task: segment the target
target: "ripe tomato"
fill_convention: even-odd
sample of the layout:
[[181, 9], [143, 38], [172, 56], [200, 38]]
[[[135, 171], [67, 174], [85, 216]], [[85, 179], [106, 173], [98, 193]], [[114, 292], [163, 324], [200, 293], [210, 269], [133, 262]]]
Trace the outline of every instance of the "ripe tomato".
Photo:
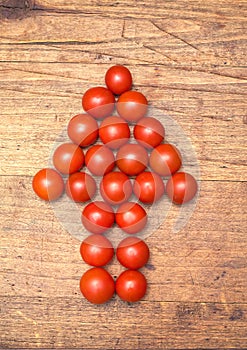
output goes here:
[[83, 209], [82, 216], [82, 222], [84, 226], [89, 232], [97, 234], [101, 234], [107, 230], [113, 225], [115, 217], [114, 213], [111, 207], [106, 203], [102, 201], [96, 201], [90, 203]]
[[91, 115], [87, 114], [80, 114], [76, 115], [69, 121], [67, 129], [68, 135], [73, 142], [78, 145], [82, 147], [86, 147], [93, 143], [97, 140], [98, 136], [98, 125], [96, 121]]
[[123, 119], [119, 117], [115, 116], [112, 116], [105, 118], [102, 122], [99, 129], [99, 135], [103, 143], [107, 145], [107, 147], [111, 148], [116, 149], [120, 147], [128, 141], [130, 137], [130, 129], [126, 121]]
[[107, 271], [100, 267], [93, 267], [85, 272], [80, 281], [80, 288], [81, 292], [86, 299], [90, 302], [96, 304], [102, 304], [110, 300], [113, 295], [115, 291], [115, 286], [114, 281], [111, 275]]
[[157, 146], [164, 140], [165, 130], [161, 122], [153, 117], [145, 117], [138, 121], [134, 128], [134, 136], [135, 138], [140, 144], [149, 149], [155, 148]]
[[86, 112], [87, 112], [95, 118], [98, 119], [102, 119], [109, 115], [113, 112], [115, 105], [115, 98], [112, 92], [108, 89], [104, 87], [94, 87], [89, 89], [85, 92], [85, 93], [82, 98], [82, 106]]
[[91, 199], [92, 199], [95, 194], [96, 190], [96, 183], [92, 176], [84, 172], [77, 172], [71, 175], [70, 175], [66, 183], [66, 194], [73, 200], [77, 202], [85, 202]]
[[105, 76], [105, 82], [109, 90], [111, 90], [114, 94], [119, 95], [126, 91], [130, 90], [132, 85], [132, 76], [130, 72], [125, 66], [119, 65], [115, 65], [108, 69]]
[[126, 144], [121, 147], [118, 151], [116, 157], [116, 163], [119, 169], [126, 174], [132, 176], [136, 175], [144, 171], [148, 163], [148, 154], [145, 148], [142, 146], [138, 144]]
[[147, 222], [147, 216], [146, 212], [143, 208], [142, 206], [137, 203], [131, 202], [126, 202], [122, 204], [121, 204], [117, 210], [115, 217], [116, 222], [120, 228], [124, 231], [129, 234], [135, 234], [141, 231], [145, 226]]
[[140, 201], [144, 203], [149, 204], [153, 203], [159, 200], [163, 195], [165, 191], [165, 186], [162, 179], [161, 178], [158, 174], [151, 172], [142, 172], [135, 178], [133, 187], [133, 191], [136, 196]]
[[85, 156], [85, 163], [87, 167], [91, 173], [97, 176], [101, 176], [109, 172], [114, 168], [115, 164], [115, 158], [113, 153], [110, 149], [103, 145], [94, 145], [89, 148]]
[[110, 241], [105, 237], [101, 235], [98, 234], [94, 234], [89, 236], [81, 243], [80, 249], [80, 253], [82, 258], [87, 264], [98, 267], [103, 266], [109, 263], [113, 257], [114, 253], [114, 249]]
[[166, 185], [166, 191], [168, 196], [174, 203], [178, 204], [182, 204], [187, 202], [193, 199], [196, 194], [198, 187], [197, 183], [194, 177], [191, 175], [187, 173], [183, 172], [179, 172], [170, 177]]
[[144, 266], [148, 261], [150, 253], [149, 254], [149, 249], [147, 245], [144, 241], [137, 237], [133, 236], [124, 239], [120, 242], [117, 248], [116, 253], [117, 258], [120, 263], [125, 267], [129, 269], [136, 270]]
[[127, 121], [132, 122], [136, 122], [143, 117], [144, 117], [147, 112], [148, 106], [148, 102], [145, 96], [141, 93], [137, 91], [127, 91], [120, 95], [116, 105], [119, 115]]
[[143, 298], [146, 292], [147, 286], [147, 282], [145, 276], [140, 272], [136, 270], [127, 270], [122, 272], [119, 276], [116, 281], [116, 292], [121, 299], [128, 302], [136, 302]]
[[149, 161], [150, 163], [151, 168], [157, 173], [162, 176], [169, 176], [177, 171], [178, 171], [182, 164], [182, 158], [180, 153], [178, 149], [174, 146], [170, 144], [162, 144], [158, 146], [151, 152]]
[[32, 184], [33, 189], [36, 194], [42, 199], [48, 201], [52, 201], [57, 199], [63, 194], [64, 190], [64, 183], [62, 178], [60, 174], [56, 171], [52, 169], [48, 168], [45, 168], [37, 172], [33, 179]]
[[128, 176], [121, 172], [110, 172], [104, 176], [100, 184], [100, 190], [101, 194], [104, 199], [105, 200], [112, 205], [115, 205], [120, 204], [128, 200], [132, 193], [132, 185], [130, 180]]
[[77, 144], [69, 143], [65, 143], [58, 146], [53, 155], [53, 163], [56, 169], [63, 174], [71, 174], [78, 171], [79, 170], [83, 167], [84, 163], [84, 154], [81, 148], [76, 145]]

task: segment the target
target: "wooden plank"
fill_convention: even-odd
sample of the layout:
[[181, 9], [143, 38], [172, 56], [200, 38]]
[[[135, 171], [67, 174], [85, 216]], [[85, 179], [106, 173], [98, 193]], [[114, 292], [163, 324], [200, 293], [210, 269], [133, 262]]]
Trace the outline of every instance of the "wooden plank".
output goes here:
[[[123, 349], [168, 349], [172, 348], [181, 349], [190, 347], [197, 348], [199, 343], [201, 348], [210, 348], [225, 349], [227, 343], [227, 349], [244, 347], [246, 343], [245, 320], [247, 308], [246, 304], [193, 303], [172, 303], [157, 302], [150, 305], [145, 301], [133, 305], [126, 309], [126, 304], [118, 300], [113, 300], [106, 305], [96, 307], [87, 303], [76, 296], [60, 298], [55, 296], [50, 298], [34, 297], [21, 297], [5, 298], [3, 306], [4, 310], [4, 323], [5, 335], [2, 341], [3, 346], [34, 347], [43, 347], [48, 348], [57, 347], [94, 349], [98, 348]], [[146, 322], [142, 312], [148, 307], [152, 316], [152, 327]], [[14, 340], [17, 332], [24, 334], [21, 339]], [[100, 324], [96, 328], [95, 319], [100, 320]], [[221, 337], [217, 336], [220, 329]], [[11, 317], [15, 322], [9, 322]]]
[[[244, 2], [239, 1], [233, 6], [230, 1], [224, 2], [221, 11], [218, 11], [218, 4], [211, 3], [211, 7], [205, 7], [198, 1], [186, 11], [188, 7], [184, 1], [180, 1], [175, 4], [168, 2], [159, 6], [155, 2], [155, 11], [152, 12], [153, 6], [151, 2], [144, 6], [139, 3], [134, 6], [128, 6], [126, 12], [126, 2], [120, 2], [115, 6], [104, 4], [104, 7], [92, 4], [84, 7], [82, 14], [70, 3], [64, 9], [64, 2], [44, 2], [38, 5], [24, 18], [17, 25], [16, 21], [4, 20], [0, 22], [0, 36], [2, 44], [32, 44], [35, 51], [37, 45], [53, 46], [52, 50], [57, 51], [62, 44], [74, 44], [77, 54], [81, 52], [90, 53], [99, 55], [114, 56], [125, 59], [151, 63], [155, 61], [160, 64], [197, 66], [222, 65], [245, 65], [246, 50], [244, 37], [246, 30], [246, 19], [244, 15], [247, 10]], [[64, 53], [58, 52], [59, 60], [64, 59], [67, 50], [72, 51], [67, 46]], [[89, 8], [97, 16], [93, 18], [84, 14]], [[224, 10], [231, 10], [228, 14], [224, 14]], [[135, 16], [135, 20], [128, 18]], [[75, 2], [79, 8], [80, 3]], [[140, 14], [139, 5], [142, 9]], [[70, 20], [73, 14], [73, 21]]]

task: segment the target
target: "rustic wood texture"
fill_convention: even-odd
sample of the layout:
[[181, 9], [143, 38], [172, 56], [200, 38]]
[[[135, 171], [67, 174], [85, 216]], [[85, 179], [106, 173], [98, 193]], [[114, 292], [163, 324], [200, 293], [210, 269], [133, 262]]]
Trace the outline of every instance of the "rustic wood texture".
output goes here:
[[[0, 192], [1, 198], [0, 223], [0, 278], [1, 282], [0, 303], [0, 348], [93, 349], [242, 349], [247, 348], [247, 254], [246, 217], [247, 213], [246, 166], [247, 153], [246, 76], [247, 1], [238, 0], [148, 1], [121, 0], [117, 2], [109, 1], [49, 0], [29, 1], [0, 0]], [[104, 306], [91, 305], [81, 296], [78, 286], [80, 277], [87, 268], [79, 256], [79, 241], [69, 234], [60, 223], [50, 205], [36, 198], [31, 187], [32, 177], [38, 169], [46, 166], [54, 144], [71, 117], [81, 111], [81, 95], [90, 86], [103, 84], [104, 72], [115, 63], [124, 64], [133, 72], [134, 87], [146, 95], [151, 105], [163, 111], [177, 121], [191, 141], [199, 160], [201, 189], [197, 205], [186, 226], [175, 235], [172, 228], [180, 209], [172, 205], [164, 222], [147, 240], [151, 251], [150, 263], [143, 269], [149, 283], [148, 292], [143, 300], [135, 304], [126, 304], [116, 297]], [[107, 268], [116, 277], [122, 270], [115, 259]]]

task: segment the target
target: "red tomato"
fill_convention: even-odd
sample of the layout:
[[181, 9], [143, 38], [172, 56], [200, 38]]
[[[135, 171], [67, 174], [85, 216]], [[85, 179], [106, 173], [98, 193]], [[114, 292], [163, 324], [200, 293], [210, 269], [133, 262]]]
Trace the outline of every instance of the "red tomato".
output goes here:
[[101, 235], [97, 234], [95, 234], [88, 236], [81, 244], [80, 249], [80, 253], [82, 257], [82, 258], [87, 264], [98, 267], [103, 266], [109, 263], [113, 257], [114, 253], [114, 249], [110, 241], [105, 237]]
[[88, 204], [84, 209], [82, 213], [82, 222], [84, 226], [89, 232], [97, 234], [101, 234], [107, 230], [113, 225], [115, 217], [112, 208], [106, 203], [102, 201], [96, 201]]
[[159, 200], [163, 195], [165, 191], [165, 186], [162, 179], [161, 178], [158, 174], [151, 172], [143, 172], [137, 176], [134, 181], [133, 189], [134, 193], [139, 200], [144, 203], [149, 204], [153, 203]]
[[109, 147], [114, 149], [118, 148], [124, 144], [129, 140], [130, 136], [130, 130], [128, 125], [126, 121], [123, 119], [119, 117], [115, 116], [111, 116], [106, 118], [105, 118], [102, 122], [99, 129], [99, 135], [103, 143], [107, 145]]
[[64, 183], [62, 178], [60, 174], [56, 171], [52, 169], [46, 168], [43, 169], [37, 172], [33, 179], [32, 184], [33, 189], [36, 194], [42, 199], [48, 201], [52, 201], [57, 199], [63, 194], [64, 190]]
[[117, 109], [119, 115], [127, 121], [132, 122], [136, 122], [147, 114], [148, 104], [146, 97], [141, 93], [137, 91], [128, 91], [121, 94], [119, 98], [116, 105]]
[[144, 241], [137, 237], [133, 236], [124, 239], [120, 242], [117, 248], [116, 255], [119, 262], [125, 267], [129, 269], [136, 270], [142, 267], [148, 262], [149, 256], [149, 249], [147, 245]]
[[119, 95], [126, 91], [130, 90], [132, 85], [132, 76], [129, 70], [125, 67], [121, 65], [115, 65], [108, 69], [105, 76], [105, 82], [109, 90], [111, 90], [114, 94]]
[[135, 138], [140, 144], [149, 149], [155, 148], [157, 146], [164, 140], [165, 130], [163, 126], [160, 121], [152, 117], [145, 117], [138, 121], [134, 128], [134, 136]]
[[198, 188], [197, 182], [193, 176], [187, 173], [183, 172], [179, 172], [170, 177], [166, 185], [166, 191], [168, 196], [174, 203], [178, 204], [182, 204], [187, 202], [193, 199], [197, 192]]
[[146, 212], [143, 208], [142, 206], [137, 203], [131, 202], [128, 202], [121, 204], [117, 210], [115, 217], [116, 222], [120, 228], [124, 231], [129, 234], [134, 234], [138, 233], [146, 226], [147, 220], [147, 216]]
[[177, 171], [178, 171], [182, 164], [182, 158], [180, 153], [178, 149], [174, 146], [170, 144], [162, 144], [158, 146], [151, 152], [149, 161], [150, 163], [151, 168], [157, 173], [162, 176], [169, 176]]
[[96, 304], [102, 304], [106, 302], [111, 299], [115, 291], [115, 286], [114, 281], [111, 275], [107, 271], [102, 268], [98, 267], [93, 267], [85, 272], [80, 281], [80, 288], [81, 292], [86, 299], [90, 302]]
[[104, 176], [100, 184], [100, 190], [101, 194], [104, 199], [105, 200], [112, 205], [115, 205], [120, 204], [128, 200], [132, 193], [132, 185], [130, 180], [127, 175], [121, 172], [110, 172]]
[[110, 149], [103, 145], [95, 145], [88, 149], [88, 150], [85, 156], [85, 163], [87, 167], [90, 171], [93, 174], [97, 176], [101, 176], [109, 172], [114, 168], [115, 164], [115, 158], [113, 153]]
[[81, 148], [76, 145], [77, 144], [69, 143], [65, 143], [58, 146], [53, 155], [53, 163], [56, 169], [63, 174], [71, 174], [78, 171], [79, 170], [83, 167], [84, 163], [84, 154]]
[[98, 134], [98, 125], [96, 121], [91, 115], [87, 114], [80, 114], [76, 115], [69, 121], [67, 129], [68, 135], [73, 142], [78, 145], [82, 147], [86, 147], [93, 143], [97, 140]]
[[132, 176], [136, 175], [144, 171], [148, 163], [148, 154], [145, 148], [142, 146], [138, 144], [126, 144], [121, 147], [118, 151], [116, 157], [116, 163], [119, 169], [126, 174]]
[[136, 302], [142, 299], [146, 293], [147, 286], [147, 282], [145, 276], [140, 272], [136, 270], [127, 270], [122, 272], [119, 276], [116, 281], [116, 292], [121, 299], [128, 302]]
[[89, 89], [85, 92], [85, 93], [82, 98], [82, 106], [86, 112], [87, 112], [95, 118], [98, 119], [102, 119], [109, 115], [113, 112], [115, 105], [115, 98], [112, 92], [108, 89], [104, 87], [94, 87]]
[[77, 172], [71, 175], [70, 175], [66, 183], [66, 194], [73, 200], [77, 202], [85, 202], [91, 199], [92, 199], [95, 194], [96, 190], [96, 183], [92, 176], [84, 172]]

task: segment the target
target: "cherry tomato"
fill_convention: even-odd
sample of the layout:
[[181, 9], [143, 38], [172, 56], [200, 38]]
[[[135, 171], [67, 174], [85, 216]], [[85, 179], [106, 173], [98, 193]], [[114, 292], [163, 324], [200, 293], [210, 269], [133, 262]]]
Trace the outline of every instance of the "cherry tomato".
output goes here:
[[112, 92], [108, 89], [104, 87], [94, 87], [89, 89], [85, 92], [85, 93], [82, 98], [82, 106], [86, 112], [87, 112], [95, 118], [98, 119], [102, 119], [109, 115], [113, 112], [115, 105], [115, 98]]
[[80, 249], [80, 253], [82, 257], [82, 258], [87, 264], [98, 267], [103, 266], [109, 263], [113, 257], [114, 253], [114, 249], [110, 241], [105, 237], [101, 235], [97, 234], [95, 234], [88, 236], [81, 244]]
[[119, 169], [126, 174], [132, 176], [136, 175], [144, 171], [148, 163], [148, 154], [145, 148], [142, 146], [138, 144], [126, 144], [121, 147], [118, 151], [116, 157], [116, 163]]
[[160, 121], [152, 117], [145, 117], [138, 121], [134, 128], [134, 136], [135, 138], [140, 144], [149, 149], [155, 148], [157, 146], [164, 140], [165, 130], [163, 126]]
[[80, 281], [80, 288], [81, 292], [86, 299], [90, 302], [96, 304], [102, 304], [106, 302], [111, 299], [115, 291], [115, 286], [114, 281], [111, 275], [104, 269], [100, 267], [93, 267], [85, 272]]
[[66, 194], [73, 200], [77, 202], [85, 202], [91, 199], [92, 199], [95, 194], [96, 190], [96, 183], [92, 176], [84, 172], [77, 172], [71, 175], [70, 175], [66, 183]]
[[147, 245], [144, 241], [137, 237], [133, 236], [124, 239], [120, 242], [117, 248], [116, 253], [117, 258], [120, 263], [125, 267], [129, 269], [136, 270], [144, 266], [148, 261], [150, 253], [149, 254], [149, 249]]
[[78, 171], [79, 170], [83, 167], [84, 163], [84, 154], [81, 148], [76, 145], [77, 144], [69, 143], [65, 143], [58, 146], [53, 155], [53, 163], [56, 169], [63, 174], [71, 174]]
[[174, 146], [170, 144], [162, 144], [158, 146], [151, 152], [149, 162], [150, 160], [150, 165], [153, 170], [157, 173], [162, 176], [169, 176], [177, 171], [178, 171], [182, 164], [182, 158], [180, 153], [178, 149]]
[[127, 175], [121, 172], [110, 172], [104, 176], [100, 184], [100, 190], [101, 194], [104, 199], [105, 200], [112, 205], [120, 204], [128, 200], [132, 193], [132, 185], [130, 180]]
[[132, 85], [132, 76], [130, 72], [125, 66], [119, 65], [115, 65], [108, 69], [105, 76], [105, 82], [109, 90], [111, 90], [114, 94], [119, 95], [126, 91], [130, 90]]
[[107, 145], [109, 147], [115, 149], [117, 149], [128, 141], [130, 137], [130, 130], [128, 125], [126, 121], [122, 118], [115, 116], [111, 116], [106, 118], [105, 118], [102, 122], [99, 129], [99, 135], [103, 143]]
[[193, 176], [187, 173], [183, 172], [179, 172], [170, 177], [166, 185], [166, 191], [168, 196], [174, 203], [178, 204], [182, 204], [187, 202], [193, 199], [197, 192], [198, 188], [197, 182]]
[[133, 187], [133, 191], [136, 196], [140, 201], [144, 203], [149, 204], [153, 203], [159, 200], [163, 195], [165, 191], [165, 186], [162, 179], [158, 174], [151, 172], [142, 172], [135, 178]]
[[87, 114], [80, 114], [76, 115], [69, 121], [67, 129], [68, 135], [73, 142], [78, 145], [82, 147], [86, 147], [93, 143], [97, 140], [98, 136], [98, 125], [96, 121], [91, 115]]
[[85, 163], [87, 167], [91, 173], [97, 176], [101, 176], [109, 172], [114, 168], [115, 164], [115, 160], [113, 152], [110, 149], [103, 145], [94, 145], [89, 148], [85, 156]]
[[118, 99], [116, 107], [117, 107], [118, 114], [127, 121], [132, 122], [136, 122], [147, 114], [148, 104], [146, 97], [141, 93], [137, 91], [127, 91], [120, 95], [119, 99]]
[[112, 208], [106, 203], [102, 201], [97, 201], [89, 203], [83, 210], [82, 215], [82, 222], [84, 226], [89, 232], [97, 234], [101, 234], [107, 230], [113, 225], [115, 217]]
[[37, 172], [33, 179], [32, 184], [33, 189], [36, 194], [42, 199], [48, 201], [52, 201], [57, 199], [63, 194], [64, 190], [64, 183], [62, 178], [60, 174], [56, 171], [52, 169], [48, 168], [45, 168]]
[[143, 208], [142, 206], [137, 203], [131, 202], [126, 202], [122, 204], [121, 204], [117, 210], [115, 217], [116, 222], [120, 228], [124, 231], [129, 234], [135, 234], [139, 232], [146, 226], [147, 220], [147, 216], [146, 212]]
[[140, 272], [136, 270], [127, 270], [122, 272], [119, 276], [116, 281], [116, 292], [121, 299], [128, 302], [136, 302], [142, 299], [146, 293], [147, 286], [147, 282], [145, 276]]

